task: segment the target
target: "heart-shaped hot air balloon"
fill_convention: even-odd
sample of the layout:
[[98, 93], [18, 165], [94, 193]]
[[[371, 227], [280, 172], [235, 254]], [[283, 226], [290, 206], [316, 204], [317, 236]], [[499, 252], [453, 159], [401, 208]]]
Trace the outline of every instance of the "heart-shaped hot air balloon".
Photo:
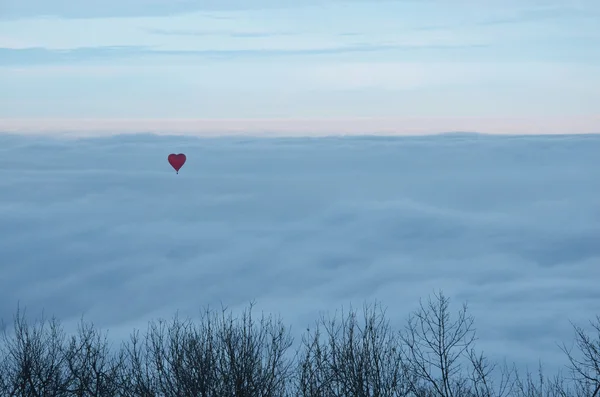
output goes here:
[[185, 154], [180, 153], [178, 154], [170, 154], [168, 157], [168, 161], [172, 167], [176, 170], [176, 171], [178, 175], [178, 172], [185, 163], [186, 162], [186, 158]]

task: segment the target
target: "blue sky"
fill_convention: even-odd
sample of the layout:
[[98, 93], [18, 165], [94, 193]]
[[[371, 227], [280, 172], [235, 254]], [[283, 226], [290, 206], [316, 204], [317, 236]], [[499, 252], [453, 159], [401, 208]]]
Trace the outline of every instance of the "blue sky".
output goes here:
[[109, 130], [148, 129], [202, 132], [233, 130], [257, 133], [266, 129], [291, 132], [356, 131], [355, 118], [360, 118], [361, 132], [439, 132], [459, 129], [485, 132], [548, 133], [600, 132], [600, 29], [600, 3], [594, 0], [468, 1], [361, 1], [295, 0], [219, 1], [107, 0], [99, 3], [68, 0], [0, 0], [0, 129], [7, 131]]
[[[176, 313], [195, 316], [202, 307], [224, 305], [237, 312], [254, 299], [259, 310], [281, 315], [296, 335], [318, 318], [319, 313], [380, 300], [388, 309], [389, 320], [399, 329], [420, 299], [440, 288], [453, 300], [453, 313], [466, 300], [475, 317], [480, 349], [493, 358], [536, 368], [540, 357], [549, 371], [565, 363], [557, 344], [574, 340], [569, 320], [584, 327], [598, 314], [600, 266], [600, 177], [600, 137], [596, 135], [553, 137], [444, 136], [403, 138], [367, 138], [275, 139], [165, 137], [146, 135], [128, 135], [89, 139], [56, 139], [0, 134], [0, 318], [9, 322], [19, 302], [31, 316], [56, 315], [70, 331], [83, 315], [118, 340], [136, 328], [145, 329], [146, 319], [169, 318]], [[186, 152], [188, 160], [177, 176], [166, 161], [168, 152]]]

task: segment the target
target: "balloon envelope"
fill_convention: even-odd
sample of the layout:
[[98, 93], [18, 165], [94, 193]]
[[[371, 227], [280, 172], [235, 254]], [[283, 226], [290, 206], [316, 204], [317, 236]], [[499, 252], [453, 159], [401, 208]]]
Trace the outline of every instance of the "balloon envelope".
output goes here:
[[186, 162], [186, 158], [185, 154], [179, 153], [181, 154], [170, 154], [168, 157], [168, 161], [174, 169], [178, 172], [184, 164]]

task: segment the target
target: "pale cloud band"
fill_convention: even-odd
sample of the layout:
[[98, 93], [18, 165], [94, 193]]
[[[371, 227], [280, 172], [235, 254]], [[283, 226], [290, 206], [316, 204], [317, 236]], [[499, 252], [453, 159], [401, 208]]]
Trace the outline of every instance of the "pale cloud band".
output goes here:
[[436, 118], [421, 117], [405, 118], [331, 118], [309, 119], [297, 118], [263, 119], [258, 118], [244, 119], [50, 119], [0, 119], [0, 132], [31, 134], [45, 134], [75, 136], [91, 136], [128, 133], [146, 133], [205, 136], [243, 135], [258, 136], [324, 136], [347, 135], [423, 135], [453, 132], [469, 132], [495, 134], [600, 134], [600, 115], [579, 117], [511, 118], [454, 117]]

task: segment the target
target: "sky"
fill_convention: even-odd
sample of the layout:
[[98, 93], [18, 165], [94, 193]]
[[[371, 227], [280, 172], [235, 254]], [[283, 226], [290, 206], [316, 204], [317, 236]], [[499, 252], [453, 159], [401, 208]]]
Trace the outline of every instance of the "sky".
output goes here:
[[600, 133], [600, 3], [595, 0], [452, 0], [353, 1], [347, 0], [106, 0], [99, 2], [72, 0], [0, 0], [0, 127], [1, 131], [97, 134], [143, 131], [160, 133], [305, 135], [382, 133], [389, 134], [413, 134], [465, 131], [519, 134]]
[[[182, 315], [196, 317], [202, 308], [225, 306], [237, 312], [255, 300], [257, 310], [280, 315], [296, 336], [322, 313], [378, 301], [388, 308], [387, 314], [394, 327], [399, 330], [421, 299], [440, 289], [451, 299], [453, 313], [466, 301], [476, 321], [478, 348], [496, 359], [536, 368], [540, 358], [549, 371], [565, 362], [558, 343], [574, 341], [570, 321], [585, 328], [600, 311], [600, 200], [600, 135], [530, 136], [447, 135], [412, 137], [251, 138], [235, 137], [208, 138], [141, 135], [122, 135], [76, 139], [0, 134], [0, 318], [9, 323], [19, 304], [31, 316], [56, 316], [71, 331], [82, 316], [118, 339], [124, 339], [134, 328], [145, 329], [146, 320]], [[166, 160], [168, 152], [185, 152], [188, 160], [177, 176]]]

